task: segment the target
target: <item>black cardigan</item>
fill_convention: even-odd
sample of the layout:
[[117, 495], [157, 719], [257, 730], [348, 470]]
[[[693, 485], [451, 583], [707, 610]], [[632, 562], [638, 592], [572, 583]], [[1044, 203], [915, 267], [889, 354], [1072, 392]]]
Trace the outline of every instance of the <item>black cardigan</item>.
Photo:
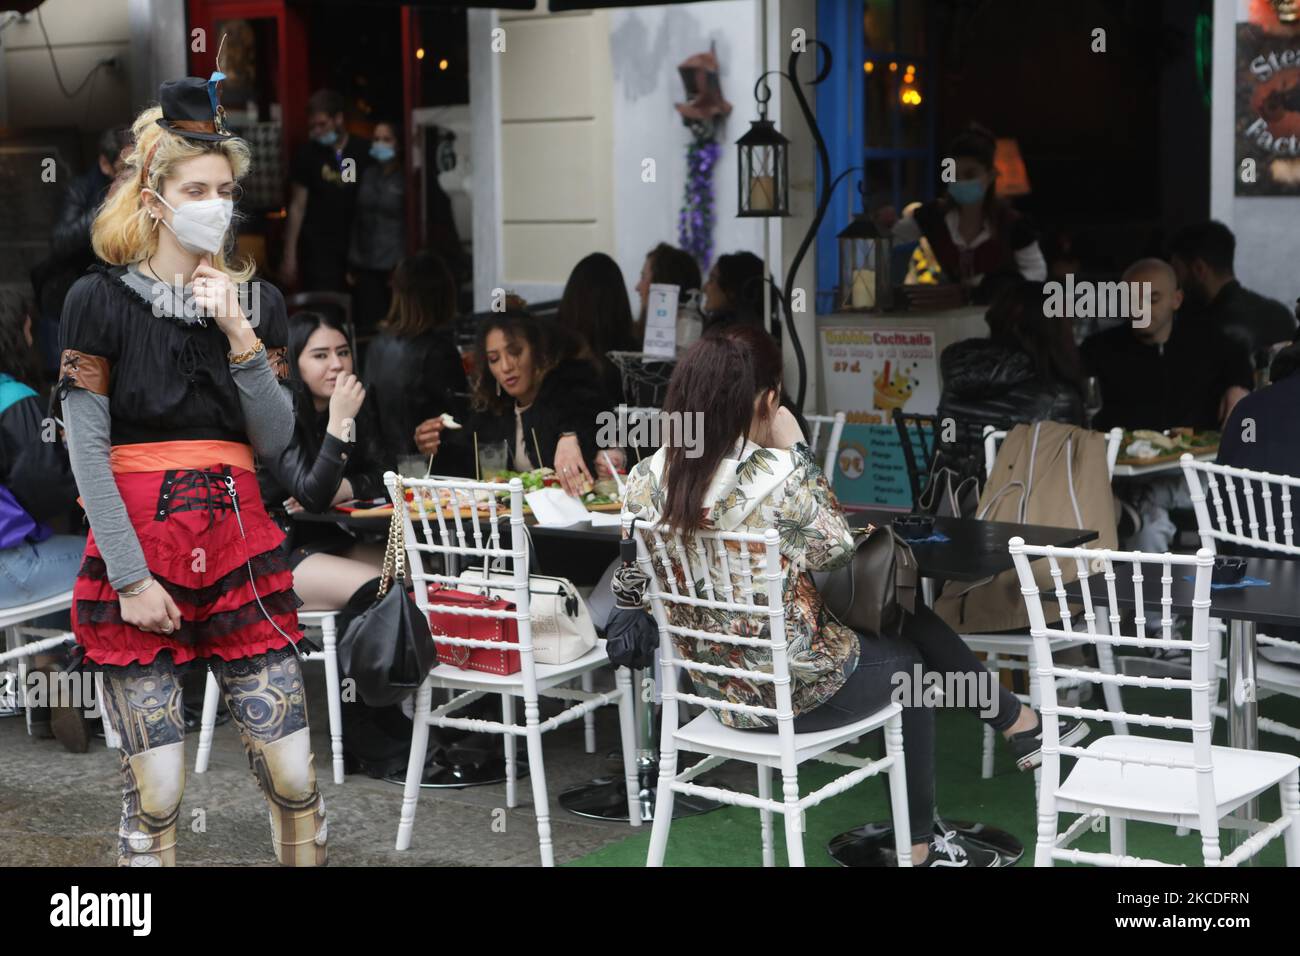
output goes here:
[[[525, 444], [535, 467], [554, 467], [554, 453], [561, 434], [575, 431], [579, 440], [583, 456], [594, 477], [598, 450], [596, 439], [599, 426], [598, 414], [611, 411], [611, 404], [603, 388], [600, 372], [588, 360], [568, 359], [553, 368], [545, 377], [536, 399], [522, 415]], [[516, 417], [513, 404], [506, 395], [503, 401], [496, 409], [475, 412], [471, 418], [471, 435], [476, 434], [480, 449], [487, 442], [508, 442], [510, 449], [510, 461], [513, 465], [516, 430]], [[538, 444], [543, 461], [536, 462]]]

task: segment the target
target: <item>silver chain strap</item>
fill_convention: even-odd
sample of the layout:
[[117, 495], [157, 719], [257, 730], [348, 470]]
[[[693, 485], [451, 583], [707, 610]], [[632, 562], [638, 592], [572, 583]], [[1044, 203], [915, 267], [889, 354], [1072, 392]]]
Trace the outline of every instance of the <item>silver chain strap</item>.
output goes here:
[[[394, 503], [394, 508], [389, 530], [378, 592], [378, 597], [382, 597], [386, 594], [393, 578], [405, 579], [405, 557], [404, 534], [401, 509], [407, 506], [403, 495], [399, 494], [398, 501]], [[396, 487], [402, 492], [402, 476], [398, 475], [396, 479]]]

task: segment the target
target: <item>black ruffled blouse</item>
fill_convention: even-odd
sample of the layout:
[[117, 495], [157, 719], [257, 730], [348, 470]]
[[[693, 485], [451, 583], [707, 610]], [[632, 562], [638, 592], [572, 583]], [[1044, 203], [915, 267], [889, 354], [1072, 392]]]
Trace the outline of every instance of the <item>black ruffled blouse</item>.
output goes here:
[[[50, 403], [61, 402], [70, 387], [77, 384], [109, 397], [112, 445], [179, 440], [248, 441], [239, 395], [229, 370], [227, 337], [211, 319], [170, 315], [122, 281], [127, 268], [95, 265], [72, 286], [64, 303], [60, 337], [61, 377]], [[252, 299], [245, 307], [279, 378], [288, 375], [284, 357], [287, 344], [287, 316], [282, 293], [268, 281], [251, 279]]]

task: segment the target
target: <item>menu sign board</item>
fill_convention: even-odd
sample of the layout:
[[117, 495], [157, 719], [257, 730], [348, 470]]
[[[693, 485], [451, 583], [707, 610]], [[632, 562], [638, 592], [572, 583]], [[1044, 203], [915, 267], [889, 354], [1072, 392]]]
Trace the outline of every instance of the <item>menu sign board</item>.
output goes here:
[[910, 412], [934, 413], [940, 399], [937, 339], [935, 330], [904, 325], [891, 328], [823, 327], [820, 338], [827, 409], [846, 412], [846, 423], [836, 458], [835, 492], [842, 502], [853, 504], [910, 507], [911, 497], [905, 462], [891, 413], [897, 408]]

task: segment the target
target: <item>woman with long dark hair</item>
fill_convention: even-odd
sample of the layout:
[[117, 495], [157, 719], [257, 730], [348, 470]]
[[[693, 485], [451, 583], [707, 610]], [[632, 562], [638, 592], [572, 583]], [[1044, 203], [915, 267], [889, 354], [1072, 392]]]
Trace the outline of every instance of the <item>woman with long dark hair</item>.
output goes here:
[[633, 319], [624, 277], [617, 263], [605, 253], [593, 253], [581, 259], [571, 272], [563, 292], [557, 317], [560, 328], [577, 338], [577, 355], [590, 361], [597, 369], [608, 399], [615, 405], [624, 398], [620, 371], [605, 355], [611, 351], [630, 351], [639, 348], [633, 333]]
[[766, 329], [768, 324], [764, 314], [764, 285], [767, 274], [762, 260], [751, 252], [742, 251], [718, 256], [703, 286], [703, 307], [705, 315], [705, 331], [740, 322]]
[[357, 594], [373, 597], [372, 583], [378, 572], [383, 549], [363, 543], [338, 525], [293, 521], [292, 515], [301, 511], [320, 513], [345, 500], [385, 496], [380, 467], [373, 461], [374, 421], [365, 409], [366, 393], [354, 372], [353, 357], [343, 324], [333, 315], [302, 310], [288, 319], [288, 378], [296, 393], [293, 437], [289, 445], [258, 473], [263, 502], [286, 533], [284, 545], [294, 577], [294, 587], [306, 610], [338, 610]]
[[438, 475], [474, 475], [470, 443], [461, 430], [445, 430], [441, 416], [448, 412], [459, 418], [467, 413], [463, 396], [470, 388], [454, 334], [457, 294], [455, 279], [449, 267], [433, 252], [423, 251], [403, 260], [393, 274], [393, 301], [386, 318], [380, 325], [380, 335], [370, 344], [366, 358], [366, 389], [378, 420], [380, 462], [395, 469], [400, 456], [416, 453], [437, 457], [433, 468]]
[[[808, 571], [832, 570], [853, 560], [853, 534], [793, 415], [779, 404], [782, 368], [780, 352], [765, 331], [736, 324], [699, 340], [677, 365], [663, 409], [674, 420], [687, 415], [702, 415], [702, 447], [672, 442], [631, 470], [623, 510], [649, 523], [657, 523], [690, 539], [697, 530], [760, 532], [773, 525], [781, 534], [782, 590], [793, 684], [794, 730], [799, 733], [823, 731], [859, 720], [891, 703], [896, 673], [912, 674], [914, 665], [924, 662], [927, 671], [968, 675], [983, 680], [965, 686], [987, 686], [995, 681], [956, 634], [928, 608], [919, 607], [898, 638], [856, 633], [829, 617]], [[997, 855], [951, 832], [934, 832], [934, 715], [924, 707], [906, 707], [903, 718], [914, 865], [996, 865]], [[1036, 715], [1007, 690], [999, 689], [998, 708], [988, 722], [1007, 737], [1023, 770], [1041, 763], [1041, 736]], [[774, 685], [690, 671], [698, 695], [745, 705], [775, 707]], [[702, 663], [771, 671], [770, 652], [675, 636], [678, 652]], [[718, 719], [738, 729], [774, 731], [766, 717], [724, 710]], [[673, 626], [708, 630], [720, 626], [714, 611], [706, 622], [691, 609], [672, 607]], [[747, 615], [727, 613], [725, 626], [737, 634], [753, 633]], [[1080, 723], [1062, 732], [1062, 739], [1078, 739], [1087, 729]], [[736, 564], [736, 588], [752, 586]]]
[[609, 408], [589, 362], [575, 357], [565, 358], [561, 340], [550, 325], [519, 311], [491, 315], [479, 325], [475, 352], [479, 366], [472, 393], [471, 435], [476, 435], [480, 450], [488, 443], [508, 445], [508, 460], [512, 470], [526, 471], [542, 467], [552, 467], [565, 491], [576, 496], [590, 489], [597, 471], [598, 449], [596, 441], [599, 414]]
[[270, 809], [273, 845], [282, 865], [321, 865], [327, 860], [324, 806], [316, 785], [297, 642], [297, 598], [277, 527], [263, 509], [253, 459], [272, 460], [288, 445], [294, 423], [290, 394], [277, 381], [285, 340], [285, 302], [274, 286], [252, 280], [254, 265], [228, 262], [229, 228], [239, 183], [251, 164], [247, 144], [229, 133], [202, 77], [164, 83], [160, 101], [136, 117], [129, 175], [99, 210], [91, 232], [95, 254], [112, 267], [96, 269], [73, 284], [63, 309], [59, 388], [72, 467], [91, 528], [74, 591], [72, 625], [87, 666], [103, 671], [102, 709], [121, 739], [123, 796], [117, 855], [121, 865], [173, 865], [185, 761], [180, 668], [197, 659], [214, 670]]

